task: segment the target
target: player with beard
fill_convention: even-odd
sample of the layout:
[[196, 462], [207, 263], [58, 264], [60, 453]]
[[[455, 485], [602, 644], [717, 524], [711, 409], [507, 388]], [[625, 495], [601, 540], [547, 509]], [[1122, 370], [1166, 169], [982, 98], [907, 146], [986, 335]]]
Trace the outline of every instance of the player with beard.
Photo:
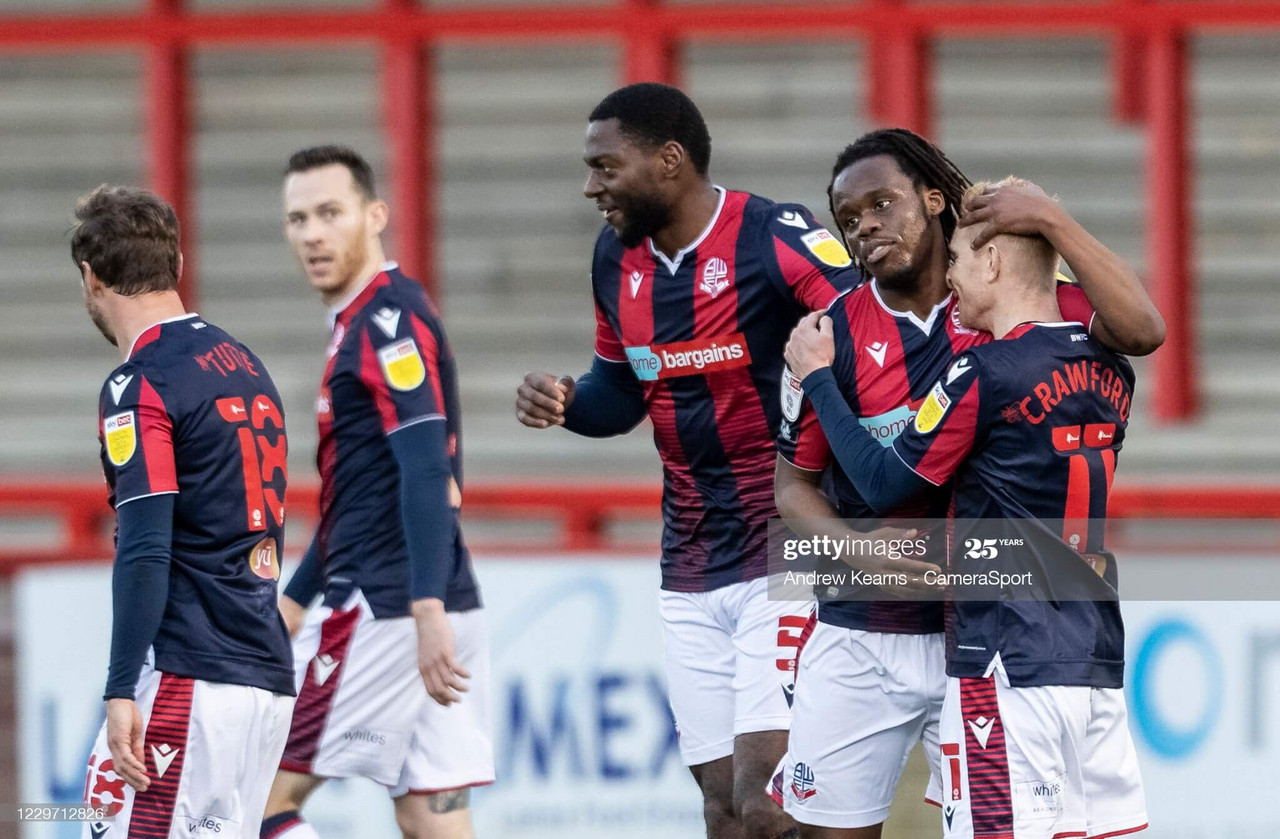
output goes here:
[[[926, 799], [939, 803], [938, 725], [945, 688], [942, 604], [935, 599], [911, 599], [912, 594], [928, 594], [929, 586], [914, 584], [888, 594], [866, 586], [820, 594], [817, 620], [800, 659], [789, 751], [772, 786], [775, 798], [804, 826], [806, 836], [872, 839], [879, 836], [910, 748], [922, 740], [933, 771]], [[930, 389], [960, 352], [991, 340], [991, 335], [962, 326], [947, 284], [947, 250], [968, 180], [933, 144], [901, 128], [867, 133], [838, 156], [829, 190], [832, 212], [848, 246], [873, 279], [841, 297], [829, 309], [835, 344], [832, 372], [845, 400], [872, 434], [886, 448], [909, 425]], [[1023, 183], [975, 199], [969, 223], [987, 223], [977, 240], [979, 246], [996, 233], [1039, 234], [1061, 253], [1080, 283], [1058, 282], [1057, 296], [1064, 318], [1090, 325], [1093, 335], [1114, 349], [1135, 354], [1152, 353], [1163, 340], [1163, 323], [1134, 272], [1038, 188]], [[883, 514], [870, 507], [832, 456], [830, 444], [790, 370], [783, 383], [784, 423], [776, 476], [777, 508], [799, 534], [848, 537], [855, 532], [838, 519], [857, 519], [864, 530], [880, 527]], [[946, 517], [950, 487], [940, 487], [894, 507], [887, 519]], [[873, 557], [857, 560], [864, 570], [921, 575], [932, 566], [918, 559]], [[828, 470], [835, 490], [835, 504], [825, 495], [820, 484]]]
[[[299, 700], [262, 826], [262, 839], [314, 839], [316, 833], [299, 812], [307, 797], [328, 778], [366, 777], [388, 788], [402, 833], [424, 839], [463, 839], [474, 836], [469, 806], [470, 787], [491, 783], [494, 776], [488, 700], [488, 637], [484, 612], [459, 522], [462, 493], [460, 422], [455, 364], [441, 321], [422, 287], [385, 258], [381, 241], [390, 208], [378, 198], [370, 165], [355, 151], [338, 145], [299, 150], [289, 159], [284, 182], [285, 230], [290, 245], [309, 282], [329, 308], [331, 336], [317, 404], [320, 519], [313, 541], [280, 602], [292, 635]], [[306, 607], [321, 593], [323, 602], [307, 614]]]
[[795, 317], [823, 307], [861, 280], [844, 248], [805, 208], [715, 186], [709, 177], [710, 137], [698, 109], [681, 91], [665, 85], [638, 84], [616, 90], [590, 113], [584, 155], [590, 171], [584, 191], [605, 216], [591, 268], [597, 324], [593, 369], [578, 379], [530, 372], [518, 390], [517, 419], [534, 429], [560, 426], [584, 436], [603, 437], [628, 432], [648, 415], [664, 468], [661, 614], [664, 625], [668, 686], [682, 753], [703, 793], [707, 833], [714, 839], [786, 836], [795, 826], [765, 795], [764, 786], [786, 746], [795, 651], [811, 605], [767, 598], [767, 521], [776, 515], [771, 478], [781, 411], [776, 395], [782, 368], [781, 349]]

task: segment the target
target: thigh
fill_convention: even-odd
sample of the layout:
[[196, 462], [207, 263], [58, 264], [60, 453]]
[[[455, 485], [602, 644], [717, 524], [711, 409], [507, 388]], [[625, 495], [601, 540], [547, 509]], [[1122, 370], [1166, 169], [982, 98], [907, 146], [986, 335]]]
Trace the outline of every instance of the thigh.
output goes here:
[[930, 665], [929, 656], [937, 652], [930, 636], [901, 636], [855, 631], [819, 622], [804, 647], [797, 676], [793, 719], [788, 750], [774, 785], [788, 813], [800, 823], [816, 827], [851, 829], [881, 824], [887, 817], [908, 756], [930, 722], [932, 697], [921, 669]]
[[1091, 693], [1090, 715], [1083, 753], [1082, 768], [1088, 836], [1124, 835], [1137, 832], [1147, 825], [1144, 789], [1133, 740], [1129, 729], [1126, 700], [1122, 689], [1094, 689]]
[[303, 679], [293, 714], [292, 724], [280, 766], [287, 771], [326, 778], [366, 777], [389, 788], [397, 784], [410, 740], [427, 694], [417, 669], [417, 636], [412, 617], [376, 619], [358, 591], [342, 610], [333, 611], [321, 625], [316, 655], [304, 664]]
[[461, 701], [445, 707], [428, 698], [423, 704], [397, 784], [390, 791], [394, 799], [409, 793], [428, 794], [491, 784], [494, 779], [493, 741], [491, 727], [489, 643], [487, 620], [483, 608], [465, 612], [448, 614], [454, 630], [456, 656], [459, 662], [470, 674], [467, 691], [461, 694]]
[[791, 709], [796, 678], [795, 668], [803, 631], [813, 614], [813, 602], [807, 601], [771, 600], [768, 595], [768, 578], [759, 578], [730, 588], [724, 604], [725, 620], [733, 627], [732, 638], [735, 654], [733, 679], [734, 703], [733, 734], [739, 735], [765, 731], [785, 731], [791, 727]]
[[944, 833], [947, 838], [1010, 836], [1014, 839], [1048, 839], [1061, 835], [1085, 835], [1084, 796], [1080, 762], [1088, 716], [1088, 688], [1063, 686], [1010, 688], [997, 676], [986, 678], [949, 678], [941, 725]]
[[662, 591], [660, 595], [660, 614], [663, 622], [665, 667], [669, 699], [679, 736], [681, 756], [687, 766], [706, 764], [732, 755], [734, 734], [734, 682], [735, 649], [730, 633], [712, 614], [711, 600], [719, 592], [685, 593]]

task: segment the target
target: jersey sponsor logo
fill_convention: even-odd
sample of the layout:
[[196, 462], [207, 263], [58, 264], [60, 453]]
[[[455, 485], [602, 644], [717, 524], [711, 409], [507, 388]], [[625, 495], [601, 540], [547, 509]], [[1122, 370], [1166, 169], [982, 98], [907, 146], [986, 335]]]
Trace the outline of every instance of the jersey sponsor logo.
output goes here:
[[922, 404], [919, 399], [875, 416], [859, 417], [859, 423], [886, 448], [891, 446], [896, 438], [907, 429], [912, 420], [916, 417], [919, 408]]
[[963, 357], [954, 362], [948, 371], [946, 381], [947, 386], [952, 384], [955, 380], [969, 372], [973, 369], [969, 357]]
[[817, 794], [815, 782], [815, 774], [810, 766], [801, 762], [796, 764], [793, 770], [793, 777], [791, 785], [791, 791], [798, 801], [805, 801]]
[[644, 274], [637, 270], [631, 272], [629, 276], [630, 292], [634, 300], [637, 296], [644, 279]]
[[643, 381], [655, 381], [661, 379], [717, 372], [747, 366], [752, 362], [745, 337], [741, 332], [729, 335], [691, 341], [659, 345], [625, 348], [628, 359], [637, 378]]
[[313, 674], [318, 686], [323, 686], [335, 670], [340, 662], [327, 653], [323, 653], [316, 656], [313, 662]]
[[700, 288], [714, 299], [729, 286], [727, 262], [719, 257], [712, 257], [704, 264]]
[[985, 750], [994, 725], [995, 720], [984, 716], [981, 716], [976, 719], [968, 721], [969, 727], [975, 739], [980, 747]]
[[829, 231], [819, 228], [803, 235], [801, 239], [812, 254], [825, 264], [834, 267], [847, 267], [853, 263], [844, 247]]
[[783, 417], [790, 422], [794, 422], [799, 418], [803, 401], [803, 393], [801, 380], [793, 374], [788, 365], [784, 367], [781, 385], [781, 400]]
[[188, 817], [185, 819], [188, 833], [196, 833], [201, 832], [216, 835], [222, 833], [223, 819], [206, 814], [199, 817]]
[[151, 746], [151, 751], [157, 773], [157, 777], [163, 778], [181, 751], [181, 748], [174, 748], [167, 744], [160, 744]]
[[801, 214], [795, 211], [789, 210], [782, 213], [779, 219], [780, 223], [802, 230], [808, 230], [808, 223]]
[[114, 403], [118, 406], [124, 392], [132, 381], [134, 377], [133, 375], [126, 376], [119, 374], [110, 381], [109, 387]]
[[1116, 423], [1106, 423], [1104, 424], [1088, 424], [1084, 426], [1083, 439], [1086, 446], [1094, 448], [1105, 448], [1114, 444]]
[[377, 746], [384, 746], [387, 742], [387, 735], [375, 731], [364, 729], [352, 729], [344, 732], [342, 736], [345, 741], [352, 743], [368, 743]]
[[118, 467], [123, 466], [130, 461], [136, 450], [137, 443], [135, 412], [129, 411], [105, 419], [103, 426], [104, 438], [108, 457], [111, 463]]
[[1017, 813], [1026, 818], [1040, 818], [1060, 815], [1064, 810], [1063, 794], [1065, 786], [1065, 775], [1060, 775], [1055, 778], [1023, 782], [1016, 785], [1015, 805]]
[[412, 338], [407, 338], [378, 350], [377, 355], [386, 380], [389, 386], [398, 391], [410, 391], [421, 385], [425, 380], [426, 373], [425, 366], [416, 344]]
[[916, 415], [914, 421], [915, 430], [923, 434], [932, 432], [940, 423], [951, 403], [951, 399], [945, 393], [942, 383], [938, 382], [934, 386], [924, 401]]
[[888, 345], [886, 342], [878, 341], [865, 347], [866, 351], [868, 352], [879, 367], [883, 368]]
[[277, 542], [274, 537], [266, 537], [256, 544], [249, 553], [248, 560], [250, 570], [260, 578], [270, 580], [278, 580], [280, 576], [280, 566]]
[[398, 329], [398, 325], [401, 315], [401, 310], [384, 307], [371, 315], [373, 323], [390, 339], [395, 338]]
[[1052, 429], [1053, 445], [1057, 451], [1074, 451], [1080, 448], [1082, 436], [1081, 425], [1076, 425], [1056, 427]]

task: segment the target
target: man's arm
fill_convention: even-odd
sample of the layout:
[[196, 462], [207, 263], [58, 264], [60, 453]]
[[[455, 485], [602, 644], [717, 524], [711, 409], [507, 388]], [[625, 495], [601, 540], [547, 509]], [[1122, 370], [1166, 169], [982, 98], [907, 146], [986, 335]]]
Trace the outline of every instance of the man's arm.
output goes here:
[[960, 226], [986, 224], [972, 242], [975, 250], [997, 235], [1004, 233], [1022, 235], [1038, 234], [1044, 236], [1067, 263], [1096, 314], [1089, 331], [1113, 350], [1132, 355], [1147, 355], [1159, 348], [1165, 340], [1165, 323], [1133, 269], [1076, 221], [1060, 204], [1035, 185], [1008, 185], [979, 197], [960, 221]]
[[517, 418], [527, 426], [541, 429], [558, 425], [583, 436], [602, 438], [629, 432], [643, 419], [647, 411], [642, 390], [628, 362], [609, 361], [597, 355], [590, 370], [577, 380], [567, 376], [557, 378], [548, 373], [529, 373], [519, 388], [516, 409]]
[[300, 629], [307, 609], [323, 588], [323, 571], [319, 556], [319, 532], [317, 531], [290, 580], [283, 592], [279, 606], [290, 636], [295, 636]]

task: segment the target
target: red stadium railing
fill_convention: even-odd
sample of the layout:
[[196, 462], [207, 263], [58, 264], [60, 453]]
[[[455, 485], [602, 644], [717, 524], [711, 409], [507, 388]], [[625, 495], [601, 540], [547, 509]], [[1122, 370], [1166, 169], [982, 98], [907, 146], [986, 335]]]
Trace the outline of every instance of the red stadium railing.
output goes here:
[[931, 42], [939, 37], [1010, 37], [1051, 34], [1100, 35], [1113, 39], [1113, 112], [1117, 119], [1147, 123], [1147, 270], [1168, 325], [1167, 345], [1155, 356], [1154, 410], [1158, 420], [1189, 418], [1197, 409], [1194, 289], [1190, 266], [1193, 242], [1190, 171], [1188, 163], [1187, 38], [1198, 32], [1280, 30], [1280, 2], [1151, 2], [1140, 0], [1018, 2], [869, 0], [861, 2], [663, 4], [660, 0], [618, 0], [613, 6], [587, 5], [456, 7], [419, 4], [414, 0], [384, 0], [373, 9], [210, 13], [185, 10], [181, 0], [147, 0], [144, 10], [130, 14], [0, 15], [0, 53], [141, 47], [146, 50], [147, 160], [151, 186], [175, 203], [187, 231], [185, 295], [193, 302], [198, 294], [195, 257], [188, 53], [192, 48], [320, 42], [376, 44], [382, 51], [384, 112], [398, 234], [395, 251], [403, 266], [433, 287], [435, 224], [430, 198], [436, 195], [433, 90], [435, 76], [427, 49], [448, 42], [608, 42], [621, 46], [620, 81], [678, 79], [679, 45], [696, 40], [781, 40], [805, 37], [866, 38], [867, 110], [875, 120], [930, 132]]
[[[467, 488], [464, 518], [470, 523], [478, 520], [552, 524], [548, 535], [540, 540], [535, 536], [487, 545], [490, 550], [529, 552], [642, 550], [656, 555], [656, 545], [628, 543], [612, 534], [615, 525], [630, 520], [657, 521], [660, 513], [660, 487], [628, 484], [576, 486], [534, 483], [476, 484]], [[23, 566], [44, 563], [101, 561], [112, 556], [113, 511], [107, 506], [105, 486], [100, 482], [18, 484], [0, 482], [0, 525], [19, 520], [44, 520], [52, 523], [53, 535], [36, 546], [0, 545], [0, 578]], [[1115, 519], [1133, 520], [1142, 519], [1280, 519], [1280, 487], [1207, 486], [1194, 488], [1149, 486], [1116, 489], [1109, 502], [1109, 515]], [[317, 486], [309, 485], [289, 488], [289, 508], [305, 517], [314, 517], [318, 497]]]

